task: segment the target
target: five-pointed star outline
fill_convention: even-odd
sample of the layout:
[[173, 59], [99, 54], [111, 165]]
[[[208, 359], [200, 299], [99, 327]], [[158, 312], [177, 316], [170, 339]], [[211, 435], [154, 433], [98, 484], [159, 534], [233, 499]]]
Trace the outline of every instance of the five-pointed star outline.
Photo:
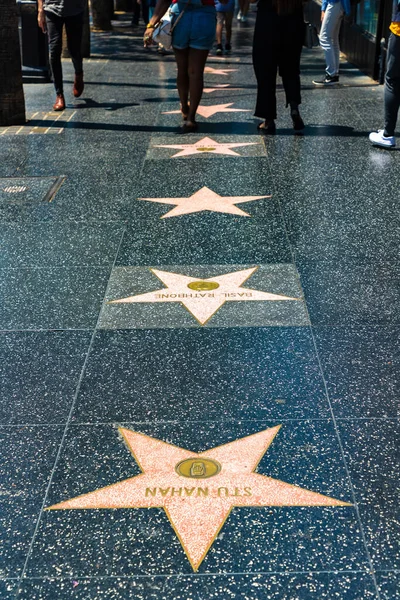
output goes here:
[[154, 291], [115, 300], [108, 301], [107, 304], [139, 303], [153, 303], [178, 302], [184, 305], [200, 325], [205, 325], [226, 301], [298, 301], [302, 299], [241, 287], [244, 283], [259, 267], [250, 268], [204, 279], [192, 277], [180, 274], [153, 269], [149, 270], [165, 284], [166, 288], [159, 289]]
[[[51, 506], [46, 510], [87, 509], [104, 509], [163, 508], [185, 552], [194, 571], [198, 569], [234, 507], [295, 506], [351, 506], [351, 504], [255, 472], [260, 461], [273, 441], [281, 426], [279, 425], [216, 447], [199, 454], [125, 428], [120, 427], [119, 431], [142, 473], [133, 477]], [[210, 460], [215, 462], [221, 467], [217, 473], [206, 479], [198, 479], [189, 475], [183, 476], [177, 467], [183, 462], [191, 459], [201, 464]]]
[[222, 143], [216, 142], [212, 139], [208, 137], [205, 137], [193, 144], [163, 144], [155, 145], [156, 148], [169, 148], [181, 150], [170, 158], [182, 157], [200, 153], [208, 153], [235, 156], [240, 156], [240, 154], [232, 150], [232, 148], [254, 145], [258, 144], [256, 142]]
[[231, 72], [234, 72], [238, 70], [239, 69], [232, 69], [220, 68], [220, 69], [207, 66], [204, 71], [205, 73], [209, 74], [222, 75], [224, 76]]
[[225, 197], [221, 196], [205, 186], [189, 197], [181, 198], [138, 198], [138, 200], [164, 204], [175, 205], [175, 207], [161, 217], [163, 219], [192, 213], [196, 213], [205, 211], [230, 214], [247, 217], [252, 216], [235, 205], [238, 203], [250, 202], [267, 198], [271, 198], [271, 195], [265, 196], [241, 196]]
[[[226, 113], [233, 112], [250, 112], [250, 109], [241, 109], [229, 108], [235, 103], [231, 102], [231, 103], [217, 105], [207, 106], [203, 106], [199, 105], [197, 112], [199, 115], [205, 118], [208, 118], [220, 112]], [[162, 114], [181, 114], [181, 110], [174, 110], [172, 111], [163, 112]]]

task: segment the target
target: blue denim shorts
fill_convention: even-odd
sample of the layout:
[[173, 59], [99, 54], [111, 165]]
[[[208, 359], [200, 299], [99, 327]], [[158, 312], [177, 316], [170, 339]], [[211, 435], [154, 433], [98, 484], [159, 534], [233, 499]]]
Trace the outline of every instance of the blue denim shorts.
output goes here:
[[185, 3], [179, 3], [172, 5], [172, 12], [175, 16], [172, 24], [183, 9], [186, 10], [173, 31], [172, 38], [172, 44], [173, 48], [180, 49], [192, 48], [202, 50], [210, 50], [213, 46], [215, 38], [216, 22], [216, 12], [214, 6], [192, 5], [187, 6]]

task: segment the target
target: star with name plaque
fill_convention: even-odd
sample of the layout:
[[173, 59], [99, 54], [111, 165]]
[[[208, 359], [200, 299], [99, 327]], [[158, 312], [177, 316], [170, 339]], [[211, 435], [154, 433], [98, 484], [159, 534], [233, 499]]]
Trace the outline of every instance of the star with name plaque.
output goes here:
[[163, 508], [183, 548], [194, 571], [198, 570], [233, 508], [274, 506], [309, 507], [327, 506], [336, 507], [352, 506], [349, 503], [257, 473], [257, 466], [281, 427], [276, 426], [200, 453], [193, 452], [125, 428], [120, 428], [120, 434], [143, 473], [133, 477], [51, 506], [46, 510], [93, 509], [118, 509]]

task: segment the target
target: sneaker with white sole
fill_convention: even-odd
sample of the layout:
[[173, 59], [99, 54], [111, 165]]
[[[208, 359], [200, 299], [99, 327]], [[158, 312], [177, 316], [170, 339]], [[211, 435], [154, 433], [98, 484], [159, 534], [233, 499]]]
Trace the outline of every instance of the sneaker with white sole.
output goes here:
[[240, 9], [239, 12], [237, 14], [237, 20], [240, 21], [242, 20], [242, 13]]
[[323, 79], [319, 80], [313, 80], [313, 84], [319, 86], [328, 86], [333, 85], [339, 83], [339, 77], [338, 75], [332, 76], [327, 73], [326, 74]]
[[379, 131], [370, 133], [369, 138], [370, 142], [374, 145], [381, 146], [381, 147], [390, 148], [395, 147], [396, 143], [394, 136], [384, 136], [384, 130], [377, 130]]

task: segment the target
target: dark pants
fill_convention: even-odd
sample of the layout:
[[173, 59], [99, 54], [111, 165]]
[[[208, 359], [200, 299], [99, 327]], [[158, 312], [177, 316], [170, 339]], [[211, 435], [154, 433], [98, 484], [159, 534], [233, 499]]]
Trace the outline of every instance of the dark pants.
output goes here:
[[400, 104], [400, 37], [393, 34], [391, 34], [389, 39], [387, 59], [387, 69], [386, 73], [384, 94], [385, 112], [385, 128], [384, 135], [389, 136], [394, 136]]
[[61, 63], [62, 43], [62, 35], [63, 25], [65, 24], [68, 49], [71, 56], [76, 75], [83, 72], [81, 46], [82, 42], [83, 22], [84, 13], [68, 17], [59, 17], [49, 11], [45, 11], [48, 35], [50, 63], [55, 89], [57, 95], [63, 94], [62, 67]]
[[134, 0], [133, 5], [133, 14], [132, 23], [137, 25], [139, 22], [140, 15], [140, 11], [142, 11], [142, 15], [143, 21], [146, 25], [148, 23], [149, 19], [149, 8], [147, 0], [141, 0], [141, 4], [140, 4], [135, 0]]
[[300, 59], [304, 37], [304, 21], [302, 15], [286, 16], [278, 16], [275, 12], [262, 10], [259, 4], [255, 28], [253, 46], [253, 64], [258, 86], [255, 116], [268, 120], [276, 119], [276, 81], [278, 70], [282, 80], [286, 95], [286, 104], [300, 105], [301, 101], [300, 86]]

